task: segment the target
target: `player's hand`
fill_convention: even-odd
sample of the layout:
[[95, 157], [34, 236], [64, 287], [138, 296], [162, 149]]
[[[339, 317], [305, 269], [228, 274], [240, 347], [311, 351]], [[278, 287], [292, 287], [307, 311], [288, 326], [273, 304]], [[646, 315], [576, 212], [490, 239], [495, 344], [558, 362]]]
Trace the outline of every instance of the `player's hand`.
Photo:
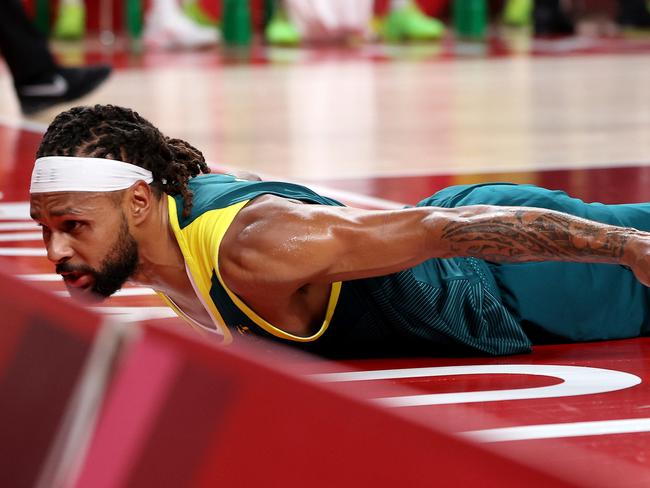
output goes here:
[[646, 286], [650, 287], [650, 233], [637, 231], [632, 234], [626, 244], [622, 260], [622, 264], [629, 266], [634, 273], [637, 279]]

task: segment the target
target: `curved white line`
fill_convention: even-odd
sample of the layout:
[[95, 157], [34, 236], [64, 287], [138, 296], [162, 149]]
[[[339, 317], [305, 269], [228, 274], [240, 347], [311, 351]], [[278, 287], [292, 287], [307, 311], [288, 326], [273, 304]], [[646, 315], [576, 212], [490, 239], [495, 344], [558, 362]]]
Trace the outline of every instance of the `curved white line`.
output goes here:
[[375, 401], [385, 406], [394, 407], [402, 407], [495, 401], [560, 397], [601, 393], [615, 391], [631, 387], [641, 383], [642, 379], [632, 374], [608, 369], [574, 366], [516, 364], [512, 365], [479, 365], [417, 368], [324, 374], [310, 376], [318, 381], [329, 382], [342, 382], [442, 376], [451, 376], [477, 374], [516, 374], [549, 376], [562, 379], [563, 383], [543, 387], [503, 390], [414, 395], [395, 397], [380, 398]]

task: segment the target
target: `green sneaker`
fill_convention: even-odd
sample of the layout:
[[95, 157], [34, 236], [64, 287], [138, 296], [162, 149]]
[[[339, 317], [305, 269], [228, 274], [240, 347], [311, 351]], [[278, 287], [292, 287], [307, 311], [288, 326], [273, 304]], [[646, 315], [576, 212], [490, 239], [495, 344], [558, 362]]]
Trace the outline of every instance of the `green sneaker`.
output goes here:
[[216, 27], [218, 24], [218, 20], [207, 13], [201, 6], [198, 0], [190, 0], [183, 3], [183, 10], [186, 16], [193, 20], [196, 23], [200, 25], [212, 27]]
[[301, 40], [300, 35], [295, 25], [288, 20], [283, 14], [275, 14], [265, 28], [265, 37], [268, 43], [274, 45], [294, 46], [299, 44]]
[[391, 42], [410, 41], [427, 41], [440, 39], [444, 33], [444, 24], [438, 20], [430, 17], [423, 13], [415, 3], [410, 2], [407, 6], [390, 12], [385, 21], [383, 27], [383, 36], [386, 41]]
[[504, 8], [502, 18], [505, 25], [516, 27], [522, 27], [530, 24], [532, 19], [533, 0], [508, 0], [508, 1]]
[[59, 8], [58, 15], [54, 27], [53, 34], [55, 38], [66, 40], [78, 40], [83, 38], [85, 33], [85, 6], [83, 2], [77, 3], [71, 3], [61, 2]]

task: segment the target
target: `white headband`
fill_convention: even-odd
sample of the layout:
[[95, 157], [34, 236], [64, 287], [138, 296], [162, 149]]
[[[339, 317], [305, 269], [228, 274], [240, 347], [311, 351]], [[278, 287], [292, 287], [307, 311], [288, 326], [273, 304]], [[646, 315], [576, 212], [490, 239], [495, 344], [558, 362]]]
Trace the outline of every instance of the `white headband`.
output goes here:
[[63, 192], [105, 192], [121, 190], [128, 188], [138, 181], [153, 182], [153, 176], [151, 172], [132, 164], [110, 159], [77, 157], [50, 156], [37, 159], [32, 173], [30, 193]]

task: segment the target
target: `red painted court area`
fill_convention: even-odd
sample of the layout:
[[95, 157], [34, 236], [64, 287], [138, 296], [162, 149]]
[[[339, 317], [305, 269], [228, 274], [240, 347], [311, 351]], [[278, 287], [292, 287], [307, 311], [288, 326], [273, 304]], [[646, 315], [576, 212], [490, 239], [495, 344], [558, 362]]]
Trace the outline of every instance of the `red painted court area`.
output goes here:
[[[538, 346], [531, 355], [496, 358], [400, 358], [349, 361], [337, 364], [321, 361], [288, 360], [287, 368], [345, 395], [376, 402], [421, 426], [442, 426], [508, 457], [521, 458], [551, 472], [572, 472], [592, 486], [636, 486], [650, 486], [650, 339], [640, 339], [586, 344]], [[40, 138], [38, 131], [0, 124], [0, 190], [3, 196], [0, 206], [0, 259], [23, 279], [55, 293], [63, 294], [63, 287], [45, 258], [38, 229], [28, 218], [27, 190], [33, 155]], [[559, 170], [517, 173], [516, 180], [565, 190], [584, 199], [610, 202], [650, 200], [647, 182], [650, 176], [646, 166]], [[331, 188], [332, 196], [339, 197], [336, 190], [346, 190], [349, 204], [368, 205], [364, 200], [354, 201], [354, 193], [410, 204], [442, 187], [458, 182], [503, 180], [513, 175], [513, 174], [425, 175], [338, 179], [317, 182]], [[97, 308], [103, 312], [117, 315], [129, 321], [153, 319], [171, 328], [184, 327], [149, 290], [129, 289]]]

